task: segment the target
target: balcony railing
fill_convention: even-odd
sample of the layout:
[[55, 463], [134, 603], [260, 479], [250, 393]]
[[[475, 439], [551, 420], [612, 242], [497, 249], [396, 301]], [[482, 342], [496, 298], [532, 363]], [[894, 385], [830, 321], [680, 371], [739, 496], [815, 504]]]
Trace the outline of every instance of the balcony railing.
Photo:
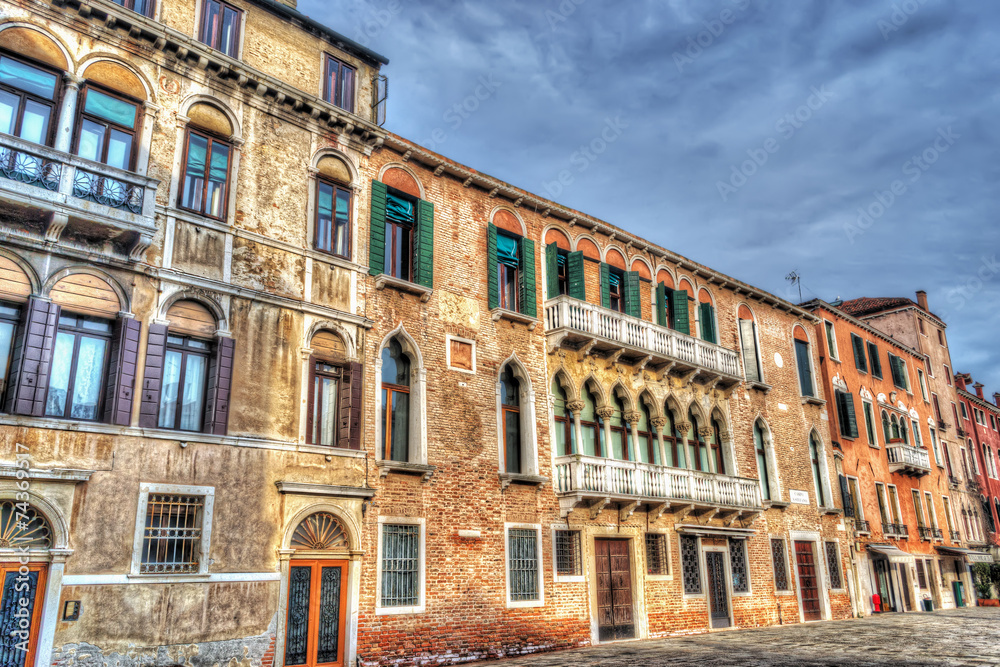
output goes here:
[[931, 541], [933, 532], [930, 527], [920, 526], [918, 527], [919, 535], [920, 539], [926, 541]]
[[91, 228], [96, 224], [105, 228], [102, 238], [120, 237], [133, 259], [138, 259], [151, 242], [156, 230], [154, 214], [156, 191], [160, 181], [0, 133], [0, 197], [15, 204], [44, 210], [52, 214], [46, 232], [46, 241], [57, 241], [63, 230], [77, 220], [85, 221], [85, 228]]
[[855, 519], [855, 532], [859, 534], [864, 533], [871, 533], [869, 521], [865, 520]]
[[951, 531], [950, 532], [950, 538], [953, 543], [956, 543], [961, 541], [961, 535], [959, 531], [955, 531], [953, 530]]
[[736, 351], [649, 322], [563, 295], [547, 301], [545, 305], [545, 327], [551, 345], [556, 346], [566, 344], [574, 349], [598, 350], [636, 361], [662, 366], [669, 365], [680, 371], [694, 371], [709, 380], [716, 380], [728, 386], [742, 380], [740, 360]]
[[915, 447], [910, 445], [893, 443], [886, 446], [890, 471], [913, 476], [921, 476], [930, 473], [931, 467], [929, 455], [926, 449]]
[[712, 509], [727, 510], [752, 514], [763, 510], [759, 480], [629, 461], [624, 461], [576, 454], [556, 458], [556, 490], [567, 502], [562, 503], [564, 509], [571, 508], [578, 502], [590, 500], [597, 501], [636, 502], [648, 505], [688, 506], [690, 511], [701, 512]]
[[932, 537], [935, 539], [939, 540], [943, 540], [943, 531], [939, 528], [932, 528]]
[[895, 536], [904, 539], [908, 539], [908, 529], [905, 524], [891, 523], [883, 523], [883, 533], [887, 536]]

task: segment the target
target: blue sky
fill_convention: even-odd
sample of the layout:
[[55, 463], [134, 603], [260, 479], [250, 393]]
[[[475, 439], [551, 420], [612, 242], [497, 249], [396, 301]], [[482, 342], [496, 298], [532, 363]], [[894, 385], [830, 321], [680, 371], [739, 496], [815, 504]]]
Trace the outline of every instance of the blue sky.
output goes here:
[[917, 288], [928, 291], [931, 309], [946, 319], [955, 369], [987, 384], [987, 392], [1000, 391], [1000, 257], [1000, 230], [995, 216], [999, 197], [1000, 38], [1000, 3], [983, 0], [719, 0], [638, 0], [612, 3], [595, 0], [506, 0], [499, 2], [372, 0], [303, 0], [299, 10], [390, 58], [387, 128], [483, 172], [601, 218], [726, 273], [798, 302], [784, 276], [793, 270], [802, 275], [802, 299], [871, 296], [913, 296]]

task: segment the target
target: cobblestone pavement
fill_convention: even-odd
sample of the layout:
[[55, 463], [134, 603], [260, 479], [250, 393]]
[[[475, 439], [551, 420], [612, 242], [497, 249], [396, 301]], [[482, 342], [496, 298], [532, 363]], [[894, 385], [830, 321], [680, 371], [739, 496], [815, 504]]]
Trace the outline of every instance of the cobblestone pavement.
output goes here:
[[887, 614], [871, 618], [787, 626], [775, 628], [727, 631], [661, 640], [616, 643], [501, 661], [503, 667], [603, 666], [618, 667], [638, 665], [683, 667], [688, 665], [784, 666], [872, 666], [905, 665], [966, 666], [1000, 665], [1000, 610], [993, 608], [969, 608], [958, 610], [941, 610], [930, 613]]

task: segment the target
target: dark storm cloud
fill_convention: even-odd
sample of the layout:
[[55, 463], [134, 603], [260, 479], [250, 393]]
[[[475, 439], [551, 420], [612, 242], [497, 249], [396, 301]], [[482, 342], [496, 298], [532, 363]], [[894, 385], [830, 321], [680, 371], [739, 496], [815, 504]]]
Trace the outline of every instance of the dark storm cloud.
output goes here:
[[[335, 3], [300, 0], [300, 10], [391, 58], [388, 128], [487, 173], [602, 218], [720, 270], [794, 300], [783, 277], [795, 268], [803, 275], [803, 297], [912, 296], [916, 289], [928, 290], [932, 309], [946, 317], [956, 370], [970, 372], [993, 390], [1000, 390], [1000, 348], [994, 343], [1000, 322], [1000, 229], [994, 219], [1000, 193], [998, 65], [1000, 4], [986, 0], [908, 0], [896, 1], [642, 0], [612, 3], [595, 0], [508, 0], [501, 2], [350, 0]], [[621, 134], [599, 155], [581, 160], [580, 151], [617, 118]], [[462, 106], [485, 79], [493, 83], [487, 97]], [[564, 169], [573, 176], [569, 186], [553, 186]], [[938, 140], [943, 132], [954, 138], [944, 151]], [[829, 94], [818, 104], [815, 90]]]

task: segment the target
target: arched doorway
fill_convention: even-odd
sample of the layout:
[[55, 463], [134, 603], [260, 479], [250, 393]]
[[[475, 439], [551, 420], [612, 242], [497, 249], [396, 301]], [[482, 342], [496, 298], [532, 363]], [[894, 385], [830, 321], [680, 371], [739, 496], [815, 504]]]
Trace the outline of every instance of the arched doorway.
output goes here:
[[292, 532], [290, 546], [292, 552], [285, 584], [286, 595], [284, 667], [343, 667], [346, 663], [347, 605], [350, 557], [348, 535], [341, 520], [330, 512], [319, 511], [305, 517]]
[[[0, 667], [32, 667], [35, 661], [49, 564], [41, 560], [52, 546], [52, 529], [47, 519], [27, 502], [5, 499], [0, 501]], [[23, 626], [22, 621], [27, 621], [27, 630]], [[27, 548], [27, 559], [23, 557]]]

